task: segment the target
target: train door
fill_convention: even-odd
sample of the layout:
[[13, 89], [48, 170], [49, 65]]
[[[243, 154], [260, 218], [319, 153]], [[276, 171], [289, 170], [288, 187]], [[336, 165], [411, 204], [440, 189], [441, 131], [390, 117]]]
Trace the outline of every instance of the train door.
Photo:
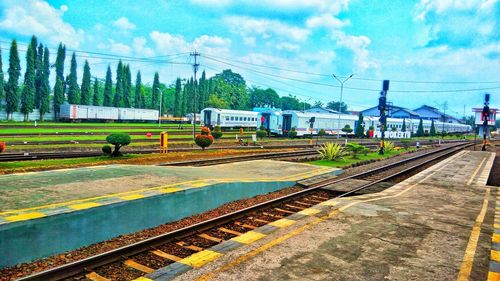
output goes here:
[[217, 114], [217, 125], [219, 125], [220, 127], [221, 119], [220, 114]]
[[291, 130], [292, 116], [293, 115], [291, 115], [285, 114], [287, 115], [283, 115], [283, 132], [287, 132]]
[[204, 113], [204, 125], [206, 126], [210, 126], [211, 124], [211, 112], [212, 114], [211, 110], [205, 110]]
[[261, 121], [262, 125], [266, 130], [270, 130], [270, 114], [268, 113], [262, 113], [262, 116]]

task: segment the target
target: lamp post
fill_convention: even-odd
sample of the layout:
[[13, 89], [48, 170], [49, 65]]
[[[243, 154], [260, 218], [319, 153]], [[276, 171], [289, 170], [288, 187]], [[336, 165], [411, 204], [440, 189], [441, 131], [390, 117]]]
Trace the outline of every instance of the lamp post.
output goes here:
[[[345, 79], [344, 80], [340, 80], [335, 74], [332, 74], [335, 79], [338, 80], [341, 85], [340, 99], [338, 109], [338, 130], [340, 130], [340, 118], [342, 101], [343, 91], [343, 86], [346, 81], [353, 77], [354, 74], [352, 74]], [[339, 139], [340, 135], [339, 131], [337, 131], [337, 139]]]
[[156, 89], [160, 91], [161, 95], [160, 98], [159, 111], [159, 115], [158, 126], [161, 127], [161, 117], [162, 105], [163, 97], [163, 93], [161, 89], [157, 87]]

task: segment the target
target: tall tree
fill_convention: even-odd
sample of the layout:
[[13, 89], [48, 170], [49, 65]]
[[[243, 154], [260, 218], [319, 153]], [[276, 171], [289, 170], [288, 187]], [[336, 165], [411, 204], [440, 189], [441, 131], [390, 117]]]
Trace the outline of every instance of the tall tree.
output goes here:
[[188, 111], [187, 110], [188, 96], [187, 91], [188, 91], [187, 87], [188, 87], [187, 83], [185, 83], [183, 88], [181, 100], [181, 106], [180, 113], [181, 111], [181, 116], [185, 116], [186, 115]]
[[26, 69], [24, 79], [24, 83], [22, 92], [21, 97], [21, 111], [24, 115], [24, 121], [28, 121], [28, 117], [29, 113], [33, 112], [34, 107], [35, 85], [35, 72], [36, 54], [34, 50], [36, 50], [36, 45], [34, 49], [31, 44], [28, 48], [26, 55]]
[[313, 107], [322, 108], [323, 106], [323, 102], [319, 101], [315, 101], [315, 104], [314, 102]]
[[198, 111], [199, 111], [203, 110], [206, 106], [206, 95], [208, 94], [207, 89], [207, 85], [206, 74], [204, 70], [199, 81], [198, 94]]
[[80, 104], [80, 98], [79, 89], [77, 81], [77, 67], [76, 56], [74, 52], [73, 53], [71, 61], [69, 78], [68, 85], [68, 102], [71, 104]]
[[152, 89], [151, 109], [158, 109], [160, 105], [159, 103], [160, 99], [160, 89], [159, 75], [157, 71], [154, 76], [154, 79]]
[[142, 80], [140, 71], [138, 71], [136, 76], [135, 89], [135, 95], [134, 100], [135, 98], [134, 105], [135, 103], [135, 108], [144, 108], [144, 104], [142, 88]]
[[65, 95], [64, 94], [65, 90], [64, 79], [64, 63], [66, 54], [65, 53], [65, 46], [60, 43], [58, 48], [55, 67], [56, 67], [56, 80], [54, 88], [54, 93], [53, 104], [55, 117], [57, 118], [59, 117], [60, 105], [64, 103], [65, 99]]
[[420, 119], [419, 124], [418, 126], [416, 135], [419, 137], [425, 136], [424, 135], [423, 121], [424, 120]]
[[0, 110], [2, 107], [2, 101], [5, 97], [4, 84], [4, 79], [2, 59], [1, 48], [0, 49]]
[[123, 85], [124, 93], [124, 106], [128, 108], [132, 108], [134, 105], [134, 100], [132, 96], [132, 91], [131, 74], [130, 67], [128, 64], [124, 66], [123, 82], [124, 86]]
[[339, 108], [341, 113], [348, 113], [348, 106], [344, 102], [340, 102], [332, 101], [327, 103], [326, 107], [331, 109], [334, 110], [339, 111]]
[[124, 100], [123, 99], [124, 94], [123, 83], [123, 64], [121, 60], [120, 60], [117, 67], [116, 74], [116, 82], [115, 93], [113, 101], [113, 106], [116, 107], [123, 107]]
[[436, 134], [436, 129], [435, 125], [434, 120], [432, 120], [431, 124], [430, 133], [429, 131], [430, 136], [435, 136]]
[[19, 80], [21, 68], [20, 67], [20, 61], [19, 59], [16, 40], [13, 40], [11, 46], [9, 56], [9, 66], [8, 70], [9, 78], [7, 82], [6, 89], [6, 104], [7, 120], [12, 114], [18, 110], [19, 100]]
[[37, 53], [38, 41], [36, 36], [34, 35], [33, 34], [30, 41], [30, 45], [33, 51], [33, 56], [36, 57], [37, 57]]
[[40, 43], [38, 47], [37, 56], [36, 55], [35, 74], [35, 108], [40, 108], [42, 91], [43, 69], [44, 48], [42, 44]]
[[80, 103], [84, 105], [90, 105], [92, 101], [91, 86], [91, 77], [90, 68], [87, 60], [85, 60], [84, 68], [81, 87], [81, 99]]
[[364, 117], [362, 113], [360, 112], [358, 116], [358, 120], [355, 131], [355, 136], [358, 138], [363, 138], [364, 136], [364, 126], [363, 128]]
[[42, 71], [42, 79], [40, 83], [40, 93], [39, 100], [40, 104], [39, 108], [40, 114], [40, 120], [44, 121], [43, 120], [43, 115], [49, 112], [50, 92], [49, 75], [50, 77], [50, 64], [49, 57], [50, 55], [48, 47], [45, 47], [43, 52], [44, 58], [43, 56]]
[[110, 66], [108, 65], [106, 76], [104, 92], [103, 103], [104, 106], [113, 106], [113, 102], [112, 85], [112, 75]]
[[272, 89], [271, 88], [263, 89], [257, 87], [253, 87], [249, 89], [250, 99], [250, 107], [262, 107], [266, 106], [270, 107], [273, 106], [277, 107], [280, 106], [280, 98], [278, 94]]
[[402, 128], [401, 127], [401, 132], [406, 132], [406, 124], [405, 119], [403, 119]]
[[181, 79], [177, 77], [175, 86], [174, 103], [174, 116], [178, 117], [181, 116], [182, 116], [182, 88]]
[[99, 82], [97, 78], [95, 78], [93, 88], [93, 94], [92, 103], [94, 106], [98, 106], [101, 105], [100, 101], [99, 86]]

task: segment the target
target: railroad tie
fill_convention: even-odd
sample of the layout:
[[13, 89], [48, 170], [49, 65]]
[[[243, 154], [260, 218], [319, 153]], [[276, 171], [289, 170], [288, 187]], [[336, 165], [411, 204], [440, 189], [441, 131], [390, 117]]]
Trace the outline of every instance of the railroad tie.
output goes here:
[[177, 256], [166, 253], [160, 250], [154, 250], [150, 252], [157, 256], [170, 260], [176, 262], [182, 260], [182, 258], [178, 257]]
[[226, 233], [232, 234], [238, 236], [242, 235], [243, 233], [236, 231], [232, 230], [222, 227], [218, 228], [218, 230], [219, 230]]
[[323, 200], [328, 200], [329, 198], [328, 197], [324, 197], [315, 195], [310, 196], [318, 199], [321, 200], [325, 201]]
[[93, 272], [86, 274], [85, 277], [93, 281], [111, 281], [111, 280], [100, 275], [95, 272]]
[[277, 218], [284, 218], [284, 216], [272, 214], [271, 213], [263, 212], [262, 214], [266, 216]]
[[235, 224], [244, 228], [251, 229], [252, 229], [252, 230], [257, 228], [257, 226], [255, 226], [247, 224], [240, 222], [235, 222]]
[[307, 203], [300, 201], [294, 201], [294, 203], [305, 206], [309, 207], [315, 205], [313, 204]]
[[301, 210], [305, 209], [305, 207], [295, 206], [296, 205], [285, 204], [285, 206], [286, 206], [293, 209]]
[[140, 271], [144, 273], [151, 273], [155, 271], [155, 270], [151, 268], [144, 265], [138, 263], [131, 259], [124, 261], [124, 264], [130, 267]]
[[204, 250], [203, 248], [193, 245], [187, 245], [187, 243], [183, 241], [179, 242], [176, 243], [176, 244], [187, 249], [194, 250], [192, 251], [200, 252]]
[[271, 222], [272, 221], [269, 221], [257, 218], [252, 217], [251, 219], [257, 222], [259, 222], [267, 224]]
[[290, 214], [294, 214], [295, 212], [279, 208], [274, 208], [274, 210], [285, 213]]
[[205, 233], [201, 233], [203, 234], [198, 234], [197, 236], [208, 240], [211, 241], [218, 243], [220, 243], [224, 241], [224, 239], [217, 238], [209, 235]]

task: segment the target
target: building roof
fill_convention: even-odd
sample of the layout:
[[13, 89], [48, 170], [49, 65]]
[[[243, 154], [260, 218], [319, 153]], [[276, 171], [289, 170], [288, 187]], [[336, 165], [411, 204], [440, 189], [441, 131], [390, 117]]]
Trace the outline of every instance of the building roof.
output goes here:
[[[406, 108], [398, 107], [397, 108], [397, 109], [392, 109], [391, 113], [393, 114], [399, 111], [402, 111], [407, 113], [411, 115], [411, 116], [415, 116], [420, 117], [420, 114], [412, 110]], [[397, 107], [393, 106], [393, 108], [395, 108]]]
[[[446, 114], [445, 114], [438, 109], [434, 107], [426, 105], [423, 105], [416, 109], [415, 110], [415, 111], [423, 109], [428, 110], [435, 113], [441, 116], [443, 116], [447, 119], [451, 119], [456, 120], [460, 122], [461, 122], [461, 120], [453, 116]], [[422, 115], [421, 113], [420, 115]], [[425, 117], [424, 115], [423, 117]]]
[[323, 107], [314, 107], [304, 110], [307, 112], [312, 112], [314, 110], [321, 110], [329, 112], [329, 113], [338, 114], [339, 112], [335, 110], [329, 108]]

